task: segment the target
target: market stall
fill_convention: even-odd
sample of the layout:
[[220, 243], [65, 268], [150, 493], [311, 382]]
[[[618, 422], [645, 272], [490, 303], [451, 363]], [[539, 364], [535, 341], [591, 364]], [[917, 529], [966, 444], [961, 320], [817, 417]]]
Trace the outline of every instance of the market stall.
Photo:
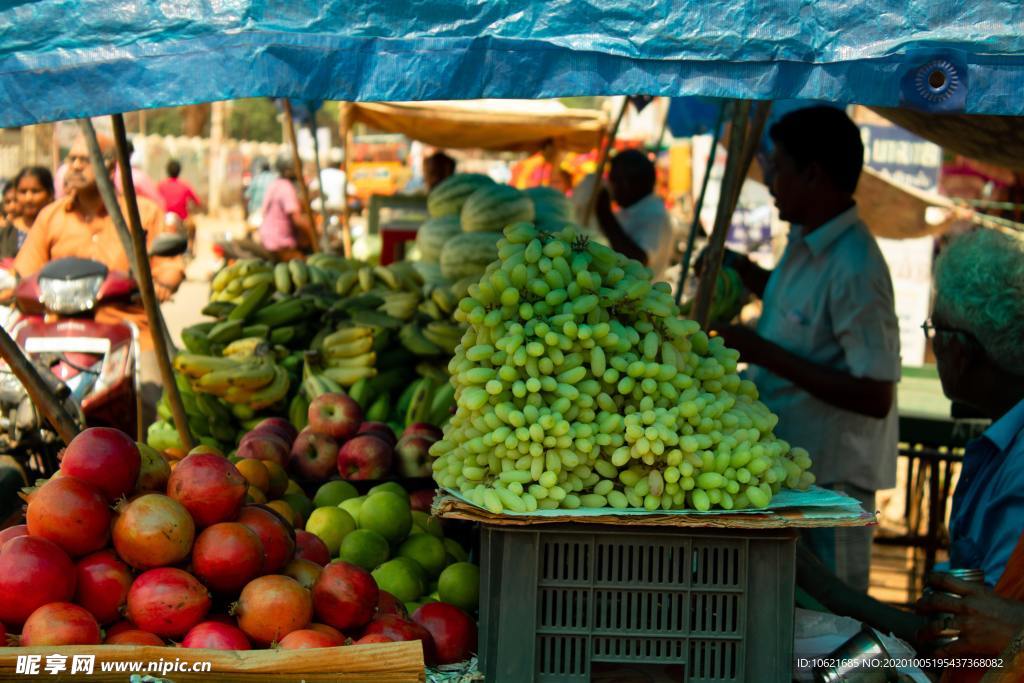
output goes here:
[[[757, 400], [756, 388], [737, 379], [737, 355], [679, 316], [670, 295], [636, 264], [566, 232], [536, 231], [538, 200], [462, 177], [430, 211], [435, 219], [450, 217], [450, 273], [433, 282], [412, 265], [373, 266], [326, 255], [286, 264], [243, 261], [217, 275], [207, 315], [175, 357], [163, 425], [149, 433], [150, 443], [180, 488], [129, 477], [117, 494], [148, 490], [161, 500], [191, 500], [185, 517], [203, 515], [207, 497], [183, 474], [209, 460], [233, 478], [232, 505], [268, 503], [273, 522], [250, 522], [268, 548], [281, 546], [304, 514], [306, 543], [351, 561], [312, 580], [317, 612], [348, 635], [451, 644], [429, 613], [467, 614], [477, 598], [459, 550], [393, 486], [338, 494], [330, 476], [377, 484], [401, 444], [387, 442], [402, 433], [411, 467], [428, 467], [438, 485], [460, 500], [445, 511], [469, 510], [484, 522], [482, 619], [514, 609], [524, 594], [501, 593], [505, 564], [525, 542], [535, 551], [513, 558], [534, 569], [534, 595], [558, 589], [547, 623], [514, 634], [488, 622], [480, 649], [488, 673], [554, 680], [589, 677], [591, 665], [649, 661], [656, 642], [659, 660], [712, 680], [789, 679], [793, 535], [764, 531], [731, 509], [750, 509], [759, 522], [782, 518], [786, 527], [871, 521], [845, 501], [814, 511], [810, 454], [774, 439], [774, 417]], [[697, 297], [696, 318], [706, 320], [731, 211], [761, 135], [772, 99], [802, 98], [949, 112], [1020, 114], [1024, 50], [1013, 2], [893, 6], [882, 26], [877, 3], [720, 3], [711, 17], [702, 2], [677, 3], [652, 20], [650, 5], [634, 1], [609, 9], [573, 2], [535, 4], [525, 9], [467, 3], [433, 5], [329, 2], [312, 9], [240, 2], [189, 13], [151, 4], [111, 8], [44, 1], [0, 11], [0, 18], [23, 29], [0, 49], [0, 125], [14, 125], [261, 94], [295, 98], [401, 102], [478, 97], [549, 97], [597, 93], [696, 94], [732, 99], [729, 161], [707, 274]], [[650, 529], [643, 549], [615, 566], [669, 572], [692, 620], [716, 618], [714, 592], [737, 596], [775, 585], [777, 648], [755, 648], [748, 622], [709, 623], [697, 648], [677, 637], [686, 620], [632, 634], [602, 628], [588, 600], [608, 587], [586, 572], [594, 558], [621, 546], [613, 532], [591, 525], [596, 514]], [[94, 537], [69, 538], [58, 522], [67, 511], [43, 493], [72, 485], [41, 486], [29, 504], [29, 526], [5, 545], [0, 586], [11, 595], [22, 588], [13, 564], [21, 546], [50, 542], [60, 558], [109, 547], [100, 522]], [[186, 558], [194, 545], [179, 538], [168, 562], [134, 554], [115, 526], [114, 545], [132, 585]], [[355, 618], [335, 602], [350, 584], [389, 586], [401, 605], [363, 604]], [[38, 604], [21, 601], [7, 617], [20, 629], [40, 609], [69, 599], [66, 565]], [[178, 638], [207, 614], [204, 583], [174, 575], [191, 588], [194, 610], [154, 637]], [[510, 638], [541, 651], [566, 626], [543, 660], [505, 669]], [[557, 532], [587, 537], [570, 555], [561, 536], [537, 554], [545, 515], [567, 525]], [[349, 463], [318, 472], [319, 445], [344, 439]], [[259, 645], [292, 635], [244, 621], [240, 630]], [[343, 550], [342, 543], [361, 530], [384, 537], [375, 554], [369, 543]], [[296, 624], [310, 625], [308, 595], [295, 590]], [[309, 530], [314, 514], [361, 528]], [[426, 417], [447, 423], [444, 434], [409, 432]], [[753, 571], [762, 548], [778, 562], [768, 577]], [[742, 408], [725, 435], [714, 422], [738, 403]], [[602, 605], [626, 611], [636, 591], [625, 591]], [[467, 617], [448, 656], [466, 654]], [[738, 447], [722, 461], [709, 449], [729, 438]], [[82, 640], [36, 641], [56, 645], [98, 642], [98, 625]], [[672, 607], [650, 604], [652, 622], [669, 618]], [[352, 578], [335, 576], [358, 558], [366, 564]], [[556, 621], [569, 612], [588, 612], [583, 624]], [[523, 519], [531, 527], [521, 535], [501, 528]], [[396, 653], [438, 655], [419, 644]], [[185, 453], [193, 435], [208, 451]], [[141, 259], [137, 216], [128, 215]], [[273, 572], [257, 580], [293, 585]], [[443, 574], [454, 566], [460, 575], [447, 586]], [[310, 427], [301, 449], [295, 427]], [[601, 302], [596, 281], [612, 285]], [[90, 486], [110, 483], [85, 473]], [[363, 676], [366, 668], [332, 673]], [[365, 117], [384, 115], [366, 104]], [[721, 573], [708, 578], [705, 561]]]

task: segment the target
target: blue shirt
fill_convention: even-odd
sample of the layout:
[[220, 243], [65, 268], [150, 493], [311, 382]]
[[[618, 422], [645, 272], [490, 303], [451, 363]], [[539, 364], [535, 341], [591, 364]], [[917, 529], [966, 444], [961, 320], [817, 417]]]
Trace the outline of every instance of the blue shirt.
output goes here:
[[[899, 330], [889, 269], [872, 234], [859, 218], [855, 205], [808, 234], [801, 226], [792, 225], [784, 254], [769, 278], [763, 297], [763, 312], [756, 329], [761, 336], [805, 360], [862, 378], [896, 383], [900, 376]], [[814, 460], [812, 470], [819, 484], [851, 484], [870, 491], [894, 487], [898, 444], [898, 417], [895, 399], [887, 417], [877, 419], [832, 406], [788, 380], [761, 367], [752, 365], [748, 373], [759, 389], [761, 400], [780, 418], [774, 434], [793, 445], [805, 448]]]
[[979, 568], [984, 571], [986, 583], [993, 585], [1000, 579], [1008, 560], [1024, 529], [1024, 399], [975, 439], [967, 445], [962, 470], [953, 498], [950, 522], [950, 566], [957, 568]]

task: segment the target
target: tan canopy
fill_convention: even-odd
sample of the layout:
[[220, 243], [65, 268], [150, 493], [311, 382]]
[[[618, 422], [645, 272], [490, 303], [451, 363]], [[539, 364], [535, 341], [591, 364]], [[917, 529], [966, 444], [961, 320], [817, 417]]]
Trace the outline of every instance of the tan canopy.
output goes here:
[[472, 148], [502, 151], [537, 151], [550, 144], [560, 150], [582, 152], [588, 151], [598, 146], [602, 132], [606, 126], [606, 117], [602, 111], [570, 108], [554, 100], [506, 100], [497, 99], [436, 102], [348, 103], [343, 112], [343, 125], [359, 122], [379, 131], [403, 134], [410, 138], [438, 147], [462, 149]]

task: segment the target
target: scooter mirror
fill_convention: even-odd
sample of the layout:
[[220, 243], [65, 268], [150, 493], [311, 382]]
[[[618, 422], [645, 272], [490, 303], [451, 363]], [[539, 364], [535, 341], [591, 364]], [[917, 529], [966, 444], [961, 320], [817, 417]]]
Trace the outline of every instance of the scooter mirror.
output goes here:
[[149, 252], [149, 256], [175, 256], [183, 254], [187, 250], [188, 244], [187, 237], [175, 234], [163, 234], [154, 239]]

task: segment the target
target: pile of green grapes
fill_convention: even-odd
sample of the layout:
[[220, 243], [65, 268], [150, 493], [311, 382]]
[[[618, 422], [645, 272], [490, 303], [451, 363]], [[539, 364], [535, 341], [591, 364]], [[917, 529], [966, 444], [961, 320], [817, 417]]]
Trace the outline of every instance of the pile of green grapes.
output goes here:
[[809, 454], [772, 435], [778, 419], [759, 401], [755, 385], [737, 375], [738, 352], [725, 346], [721, 338], [709, 338], [694, 321], [681, 319], [666, 282], [651, 283], [651, 272], [641, 264], [584, 237], [571, 226], [556, 234], [544, 233], [526, 222], [506, 227], [498, 258], [459, 304], [455, 318], [470, 324], [449, 366], [456, 392], [457, 411], [431, 451], [434, 480], [493, 513], [575, 508], [712, 509], [764, 508], [781, 487], [806, 489], [814, 482]]

